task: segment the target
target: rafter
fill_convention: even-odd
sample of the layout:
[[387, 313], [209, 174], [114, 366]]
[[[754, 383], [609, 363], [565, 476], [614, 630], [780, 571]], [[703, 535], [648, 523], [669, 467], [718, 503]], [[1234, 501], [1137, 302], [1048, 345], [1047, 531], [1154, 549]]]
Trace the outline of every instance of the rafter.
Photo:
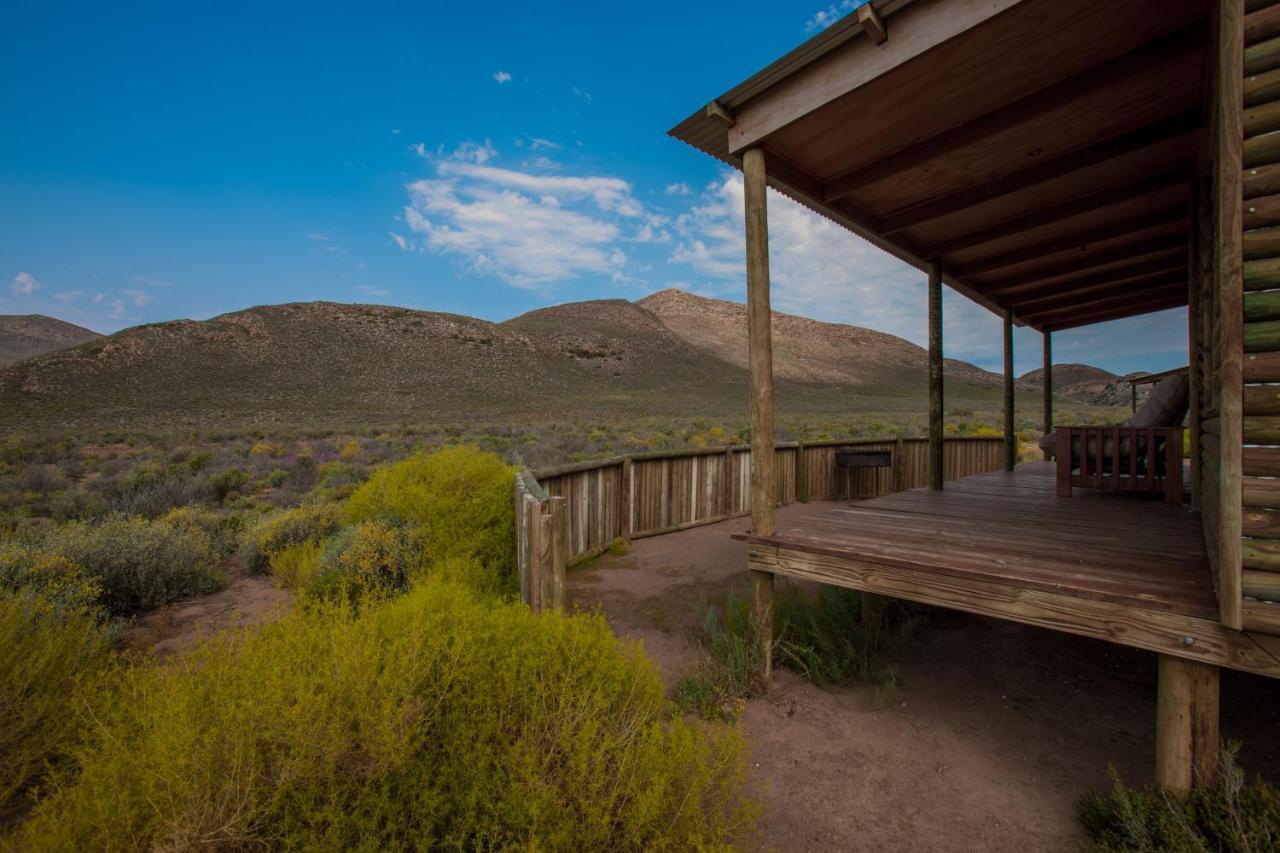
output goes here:
[[1015, 216], [993, 225], [931, 245], [925, 252], [929, 256], [939, 257], [1001, 239], [1035, 228], [1132, 200], [1144, 195], [1187, 184], [1190, 176], [1185, 168], [1177, 168], [1150, 175], [1064, 202]]
[[976, 260], [966, 264], [953, 264], [959, 277], [963, 278], [1014, 265], [1073, 249], [1086, 250], [1089, 245], [1143, 232], [1157, 227], [1186, 221], [1188, 214], [1187, 205], [1181, 202], [1162, 209], [1095, 227]]
[[940, 196], [891, 213], [883, 219], [884, 234], [889, 235], [937, 219], [1119, 157], [1149, 148], [1198, 130], [1203, 126], [1201, 110], [1195, 109], [1159, 120], [1135, 130], [1077, 150], [977, 186]]
[[1102, 284], [1118, 283], [1136, 277], [1159, 272], [1172, 272], [1185, 267], [1187, 253], [1183, 244], [1170, 249], [1166, 249], [1148, 257], [1118, 266], [1111, 264], [1105, 269], [1094, 271], [1088, 270], [1081, 274], [1055, 278], [1034, 276], [1008, 282], [999, 286], [984, 288], [984, 292], [1002, 299], [1029, 299], [1062, 291]]
[[1141, 74], [1145, 65], [1169, 60], [1184, 53], [1205, 48], [1206, 31], [1202, 21], [1151, 41], [1136, 49], [975, 118], [957, 127], [943, 131], [827, 182], [823, 188], [823, 199], [829, 202], [850, 195], [868, 183], [888, 178], [933, 160], [953, 150], [973, 144], [1020, 125], [1037, 116], [1061, 108], [1064, 104], [1087, 99], [1115, 84], [1116, 80]]
[[1008, 303], [1020, 316], [1027, 317], [1059, 308], [1075, 306], [1094, 299], [1139, 292], [1147, 289], [1180, 283], [1183, 288], [1187, 286], [1187, 272], [1185, 265], [1180, 269], [1158, 272], [1119, 281], [1110, 281], [1084, 288], [1076, 288], [1038, 296], [1032, 299], [1009, 299]]
[[1188, 301], [1185, 292], [1178, 296], [1172, 296], [1159, 300], [1122, 309], [1113, 309], [1077, 316], [1070, 319], [1053, 322], [1031, 323], [1034, 327], [1044, 331], [1054, 332], [1151, 313], [1158, 311], [1185, 306]]
[[984, 292], [997, 293], [1011, 287], [1032, 283], [1039, 284], [1061, 279], [1066, 276], [1101, 273], [1103, 268], [1119, 264], [1123, 265], [1157, 257], [1171, 257], [1175, 252], [1184, 257], [1187, 251], [1187, 235], [1169, 234], [1138, 243], [1063, 261], [1052, 261], [1041, 267], [1025, 270], [981, 282]]

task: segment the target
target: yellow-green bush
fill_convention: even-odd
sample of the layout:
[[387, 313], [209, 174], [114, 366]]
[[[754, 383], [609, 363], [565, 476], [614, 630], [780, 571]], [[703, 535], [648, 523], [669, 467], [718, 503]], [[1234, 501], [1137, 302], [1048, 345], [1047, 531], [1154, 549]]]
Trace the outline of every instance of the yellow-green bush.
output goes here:
[[349, 609], [306, 608], [251, 634], [214, 640], [188, 658], [166, 665], [147, 664], [126, 675], [119, 699], [96, 708], [96, 735], [78, 754], [80, 768], [39, 805], [16, 842], [24, 850], [243, 848], [392, 850], [529, 848], [547, 850], [721, 848], [749, 825], [753, 809], [740, 794], [745, 771], [741, 734], [734, 728], [670, 719], [658, 675], [636, 646], [619, 643], [600, 617], [532, 615], [523, 607], [474, 596], [458, 585], [428, 579], [407, 594], [354, 613]]
[[417, 455], [378, 470], [350, 496], [342, 512], [350, 522], [376, 521], [409, 528], [424, 551], [426, 560], [433, 564], [452, 558], [472, 558], [491, 571], [499, 587], [510, 588], [514, 582], [514, 515], [513, 504], [514, 470], [495, 455], [465, 445]]
[[253, 572], [264, 573], [270, 570], [270, 563], [272, 556], [290, 547], [308, 542], [320, 541], [337, 532], [340, 526], [340, 508], [335, 504], [325, 503], [297, 507], [274, 514], [264, 519], [246, 532], [241, 545], [241, 557], [246, 568]]
[[171, 510], [160, 518], [162, 522], [179, 530], [200, 532], [208, 536], [216, 556], [220, 559], [230, 556], [236, 548], [239, 530], [240, 517], [192, 504]]
[[308, 541], [286, 547], [271, 554], [268, 560], [271, 574], [283, 585], [298, 589], [304, 588], [311, 583], [319, 568], [325, 549], [324, 543], [319, 541]]
[[99, 604], [103, 588], [98, 580], [89, 574], [80, 566], [60, 554], [10, 543], [0, 543], [0, 590], [17, 593], [30, 593], [38, 596], [56, 607], [71, 609], [95, 609]]
[[102, 586], [101, 604], [114, 615], [124, 615], [216, 589], [222, 584], [210, 538], [202, 530], [177, 528], [163, 522], [114, 514], [97, 523], [79, 522], [63, 525], [50, 533], [45, 544], [46, 548], [61, 555], [82, 568]]
[[0, 810], [18, 803], [26, 790], [39, 781], [48, 766], [63, 759], [80, 732], [81, 722], [74, 710], [74, 698], [83, 683], [101, 669], [109, 653], [106, 633], [95, 610], [74, 606], [63, 606], [46, 598], [30, 587], [21, 591], [0, 588]]

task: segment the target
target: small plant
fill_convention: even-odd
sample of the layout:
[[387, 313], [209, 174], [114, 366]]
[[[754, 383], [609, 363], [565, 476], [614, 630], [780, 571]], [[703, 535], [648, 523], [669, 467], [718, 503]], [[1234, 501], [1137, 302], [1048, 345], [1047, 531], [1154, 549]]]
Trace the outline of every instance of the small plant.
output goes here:
[[19, 804], [24, 794], [40, 781], [49, 766], [64, 761], [80, 736], [81, 725], [73, 706], [80, 692], [109, 659], [108, 636], [95, 610], [45, 596], [42, 590], [28, 588], [20, 591], [0, 588], [0, 810]]
[[1078, 816], [1100, 851], [1157, 851], [1246, 853], [1280, 848], [1280, 789], [1258, 780], [1250, 784], [1235, 759], [1240, 745], [1232, 743], [1224, 748], [1217, 773], [1211, 783], [1193, 790], [1186, 800], [1179, 800], [1152, 788], [1134, 789], [1122, 784], [1113, 767], [1110, 772], [1114, 787], [1106, 794], [1089, 793], [1080, 804]]
[[80, 567], [102, 586], [102, 605], [113, 615], [127, 615], [183, 598], [212, 591], [221, 585], [222, 579], [215, 567], [215, 556], [210, 536], [196, 528], [181, 529], [162, 522], [113, 514], [99, 523], [77, 522], [61, 526], [48, 538], [45, 547]]
[[617, 537], [608, 545], [608, 552], [614, 556], [623, 556], [630, 552], [630, 542], [622, 537]]
[[318, 542], [337, 532], [340, 527], [340, 508], [335, 504], [316, 504], [289, 509], [270, 516], [248, 530], [244, 537], [241, 548], [241, 557], [245, 568], [252, 572], [263, 573], [269, 571], [272, 556], [292, 546], [310, 542]]
[[396, 850], [433, 849], [650, 850], [726, 849], [750, 828], [756, 808], [742, 795], [746, 769], [742, 736], [736, 728], [671, 720], [658, 674], [637, 646], [619, 642], [600, 616], [532, 615], [525, 607], [471, 594], [453, 584], [429, 580], [403, 596], [356, 610], [341, 606], [305, 608], [245, 636], [214, 639], [189, 657], [164, 664], [152, 661], [121, 671], [120, 700], [92, 702], [88, 742], [77, 750], [78, 772], [59, 776], [13, 843], [23, 851], [110, 849], [274, 848]]

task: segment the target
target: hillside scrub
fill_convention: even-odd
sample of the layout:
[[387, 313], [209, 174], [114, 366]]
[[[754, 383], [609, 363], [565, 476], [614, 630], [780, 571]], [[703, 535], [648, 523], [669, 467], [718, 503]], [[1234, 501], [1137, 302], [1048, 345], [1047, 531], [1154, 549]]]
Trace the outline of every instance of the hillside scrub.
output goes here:
[[72, 522], [52, 530], [36, 545], [20, 546], [11, 559], [26, 563], [33, 573], [53, 555], [74, 566], [95, 582], [99, 590], [97, 603], [113, 616], [126, 616], [180, 599], [213, 591], [221, 586], [222, 578], [216, 567], [216, 556], [210, 537], [201, 530], [135, 517], [112, 515], [99, 522]]
[[341, 527], [340, 509], [336, 504], [324, 503], [291, 508], [267, 517], [246, 531], [241, 548], [241, 558], [246, 569], [258, 573], [267, 573], [271, 568], [272, 557], [292, 547], [322, 540], [336, 533]]
[[407, 529], [429, 565], [459, 559], [475, 561], [491, 574], [493, 590], [510, 590], [515, 586], [513, 493], [515, 471], [494, 454], [459, 445], [427, 454], [418, 454], [403, 461], [379, 469], [349, 497], [343, 509], [343, 516], [349, 523], [374, 522]]
[[1280, 849], [1280, 789], [1259, 780], [1249, 783], [1235, 760], [1239, 745], [1231, 744], [1224, 749], [1217, 774], [1211, 784], [1195, 789], [1184, 802], [1151, 788], [1134, 789], [1123, 784], [1112, 769], [1113, 788], [1106, 794], [1090, 794], [1080, 804], [1080, 818], [1099, 851], [1174, 851], [1178, 853], [1247, 853]]
[[245, 848], [401, 850], [430, 848], [649, 849], [721, 849], [749, 829], [755, 809], [740, 792], [746, 769], [738, 728], [670, 719], [659, 676], [637, 646], [620, 642], [598, 616], [533, 615], [519, 604], [504, 604], [436, 579], [427, 579], [403, 596], [355, 611], [341, 606], [304, 608], [255, 632], [215, 638], [189, 657], [166, 665], [149, 663], [124, 671], [116, 698], [93, 707], [94, 733], [15, 839], [23, 850]]
[[[67, 595], [65, 566], [54, 570], [62, 580], [52, 585], [9, 586], [14, 575], [6, 574], [0, 589], [0, 811], [20, 804], [24, 794], [41, 781], [50, 766], [64, 760], [81, 733], [81, 723], [73, 709], [73, 700], [106, 663], [109, 655], [108, 634], [97, 612], [74, 602], [82, 593]], [[51, 563], [46, 562], [37, 572], [50, 570]]]

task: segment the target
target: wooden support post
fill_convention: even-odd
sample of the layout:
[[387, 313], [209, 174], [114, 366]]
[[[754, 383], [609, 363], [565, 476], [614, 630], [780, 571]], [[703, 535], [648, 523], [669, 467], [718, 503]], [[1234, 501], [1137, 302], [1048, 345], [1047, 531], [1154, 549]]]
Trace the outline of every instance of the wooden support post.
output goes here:
[[1131, 382], [1131, 412], [1136, 414], [1137, 404], [1137, 387], [1136, 383]]
[[622, 539], [629, 541], [632, 537], [634, 488], [634, 460], [628, 456], [623, 460], [621, 482], [620, 487], [621, 491], [620, 502], [621, 512], [620, 535]]
[[752, 531], [757, 536], [771, 536], [775, 529], [774, 515], [776, 503], [772, 356], [771, 351], [771, 322], [765, 157], [762, 149], [754, 148], [743, 153], [748, 304], [751, 430], [752, 443], [751, 476]]
[[1043, 413], [1042, 430], [1044, 435], [1052, 435], [1054, 430], [1053, 413], [1052, 336], [1050, 331], [1044, 331], [1042, 335], [1043, 339]]
[[892, 453], [892, 483], [891, 488], [894, 493], [904, 490], [904, 470], [905, 460], [904, 458], [905, 446], [903, 439], [899, 436], [895, 441], [894, 447]]
[[555, 612], [564, 612], [566, 595], [565, 580], [568, 549], [568, 518], [566, 497], [551, 497], [546, 503], [546, 511], [549, 521], [551, 543], [548, 556], [548, 562], [545, 568], [548, 593], [544, 601]]
[[1213, 293], [1216, 304], [1213, 348], [1217, 361], [1217, 395], [1220, 443], [1217, 489], [1217, 570], [1220, 614], [1223, 624], [1236, 629], [1242, 628], [1242, 517], [1243, 271], [1242, 266], [1243, 200], [1242, 151], [1243, 139], [1243, 4], [1236, 0], [1218, 0], [1214, 21], [1215, 36], [1211, 127], [1214, 199], [1213, 204]]
[[549, 516], [543, 511], [546, 504], [530, 497], [525, 504], [525, 513], [528, 535], [529, 592], [528, 603], [534, 613], [540, 613], [546, 605], [545, 593], [547, 585], [545, 580], [546, 568], [549, 562], [552, 540]]
[[760, 659], [760, 675], [763, 687], [767, 693], [771, 688], [773, 633], [774, 575], [769, 572], [751, 570], [753, 632]]
[[[751, 430], [751, 496], [752, 530], [757, 536], [769, 536], [775, 532], [776, 489], [774, 435], [773, 388], [767, 206], [765, 157], [762, 149], [752, 148], [743, 153], [746, 258], [747, 264]], [[766, 692], [771, 686], [773, 627], [773, 574], [752, 571], [754, 629], [760, 655], [760, 675]]]
[[932, 490], [942, 490], [944, 481], [944, 435], [943, 418], [944, 406], [942, 294], [942, 271], [940, 261], [928, 261], [928, 309], [929, 421], [928, 425], [929, 459], [929, 485]]
[[1156, 722], [1156, 785], [1179, 798], [1189, 793], [1192, 787], [1209, 783], [1217, 769], [1220, 748], [1219, 737], [1219, 670], [1217, 666], [1161, 654], [1159, 658]]
[[795, 467], [796, 487], [796, 502], [805, 502], [809, 501], [808, 480], [808, 468], [806, 462], [805, 446], [803, 442], [797, 442]]
[[1015, 420], [1013, 326], [1013, 310], [1005, 308], [1003, 324], [1004, 373], [1004, 410], [1003, 414], [1004, 450], [1004, 465], [1006, 471], [1013, 471], [1016, 465], [1017, 457], [1014, 424]]
[[1192, 179], [1189, 186], [1189, 220], [1193, 225], [1193, 238], [1189, 240], [1188, 319], [1189, 423], [1190, 435], [1189, 443], [1191, 492], [1190, 508], [1197, 513], [1200, 509], [1201, 486], [1200, 479], [1200, 449], [1202, 378], [1200, 355], [1200, 285], [1198, 274], [1200, 264], [1198, 235], [1195, 226], [1199, 213], [1199, 181]]

